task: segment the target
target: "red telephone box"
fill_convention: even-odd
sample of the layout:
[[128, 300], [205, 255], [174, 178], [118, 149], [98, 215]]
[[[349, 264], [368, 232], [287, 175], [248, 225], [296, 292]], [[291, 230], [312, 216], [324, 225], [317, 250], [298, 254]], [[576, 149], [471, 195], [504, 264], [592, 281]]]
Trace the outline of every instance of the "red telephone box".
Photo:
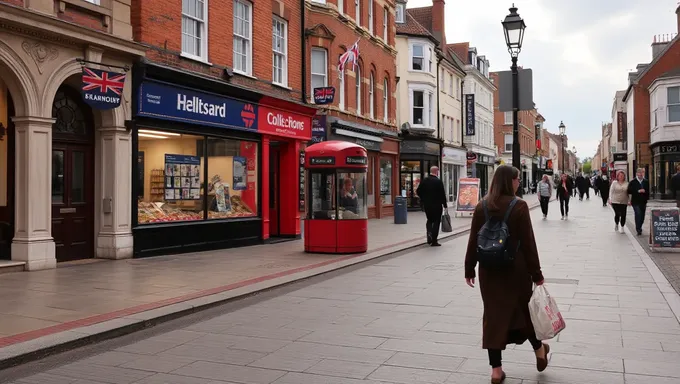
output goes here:
[[368, 246], [367, 226], [368, 228], [367, 175], [368, 160], [366, 149], [359, 145], [342, 141], [326, 141], [308, 146], [305, 151], [305, 162], [307, 186], [307, 216], [304, 223], [304, 247], [306, 252], [340, 254], [367, 252]]

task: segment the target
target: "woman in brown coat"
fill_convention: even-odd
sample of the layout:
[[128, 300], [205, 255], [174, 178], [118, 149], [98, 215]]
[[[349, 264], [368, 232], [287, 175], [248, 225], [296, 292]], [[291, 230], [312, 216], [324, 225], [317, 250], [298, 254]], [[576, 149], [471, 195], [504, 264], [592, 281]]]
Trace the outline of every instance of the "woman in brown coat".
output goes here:
[[[518, 249], [511, 267], [501, 270], [488, 270], [480, 266], [479, 271], [479, 279], [481, 294], [484, 306], [483, 323], [483, 348], [488, 350], [489, 359], [492, 370], [491, 383], [503, 383], [505, 376], [501, 361], [501, 352], [509, 344], [522, 344], [528, 339], [535, 351], [538, 372], [544, 371], [548, 363], [549, 346], [537, 340], [528, 309], [528, 304], [532, 295], [533, 284], [540, 285], [544, 283], [528, 205], [525, 201], [520, 199], [516, 203], [509, 216], [507, 224], [509, 230], [508, 249]], [[486, 200], [489, 216], [502, 220], [521, 182], [519, 170], [509, 165], [502, 165], [495, 172]], [[477, 234], [486, 221], [481, 201], [474, 211], [465, 262], [465, 276], [467, 284], [473, 288], [476, 275], [475, 270], [477, 263]]]

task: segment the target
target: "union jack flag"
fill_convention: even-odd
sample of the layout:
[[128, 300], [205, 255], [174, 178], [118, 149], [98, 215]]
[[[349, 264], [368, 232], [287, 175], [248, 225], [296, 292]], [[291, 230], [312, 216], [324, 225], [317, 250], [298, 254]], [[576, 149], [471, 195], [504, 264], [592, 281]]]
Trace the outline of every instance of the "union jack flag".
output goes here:
[[124, 87], [126, 75], [113, 72], [101, 71], [83, 67], [83, 74], [82, 78], [83, 86], [82, 91], [89, 91], [99, 88], [99, 92], [102, 94], [106, 94], [110, 91], [119, 96], [121, 95]]
[[358, 48], [359, 38], [352, 47], [351, 47], [344, 53], [340, 56], [338, 65], [339, 76], [342, 80], [345, 68], [345, 67], [348, 62], [352, 62], [353, 71], [358, 63], [359, 53], [359, 46]]

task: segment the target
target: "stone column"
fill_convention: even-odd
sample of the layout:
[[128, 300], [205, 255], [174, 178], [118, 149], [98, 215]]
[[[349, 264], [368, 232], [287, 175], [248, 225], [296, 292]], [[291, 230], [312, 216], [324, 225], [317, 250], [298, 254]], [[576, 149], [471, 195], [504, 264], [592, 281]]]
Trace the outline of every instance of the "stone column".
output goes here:
[[55, 244], [51, 234], [52, 225], [51, 182], [52, 170], [52, 125], [55, 120], [51, 118], [33, 117], [13, 117], [16, 135], [15, 148], [15, 230], [11, 251], [13, 260], [26, 262], [26, 270], [33, 270], [56, 268]]
[[124, 127], [104, 127], [99, 129], [99, 141], [98, 145], [99, 159], [98, 165], [99, 183], [98, 194], [94, 197], [98, 200], [95, 205], [98, 225], [97, 234], [96, 258], [117, 259], [131, 258], [133, 254], [133, 239], [131, 229], [131, 164], [132, 142], [130, 132]]

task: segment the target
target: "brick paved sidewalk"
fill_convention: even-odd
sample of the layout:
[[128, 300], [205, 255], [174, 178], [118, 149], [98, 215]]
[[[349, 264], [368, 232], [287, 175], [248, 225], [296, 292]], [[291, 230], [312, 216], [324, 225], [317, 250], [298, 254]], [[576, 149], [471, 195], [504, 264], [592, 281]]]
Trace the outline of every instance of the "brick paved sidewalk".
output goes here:
[[[168, 327], [154, 329], [13, 370], [8, 378], [16, 384], [45, 383], [225, 384], [230, 383], [295, 384], [378, 384], [403, 383], [487, 384], [490, 370], [485, 352], [481, 348], [481, 302], [478, 290], [465, 286], [463, 264], [466, 235], [434, 248], [425, 247], [340, 274], [336, 273], [267, 293], [212, 311], [212, 316]], [[680, 382], [680, 307], [680, 298], [629, 234], [614, 233], [609, 210], [592, 201], [572, 202], [569, 221], [560, 221], [558, 204], [552, 204], [548, 220], [541, 220], [540, 211], [531, 212], [547, 288], [556, 299], [568, 326], [556, 339], [549, 341], [552, 350], [549, 369], [537, 374], [534, 356], [528, 344], [507, 349], [503, 355], [508, 384], [675, 384]]]

